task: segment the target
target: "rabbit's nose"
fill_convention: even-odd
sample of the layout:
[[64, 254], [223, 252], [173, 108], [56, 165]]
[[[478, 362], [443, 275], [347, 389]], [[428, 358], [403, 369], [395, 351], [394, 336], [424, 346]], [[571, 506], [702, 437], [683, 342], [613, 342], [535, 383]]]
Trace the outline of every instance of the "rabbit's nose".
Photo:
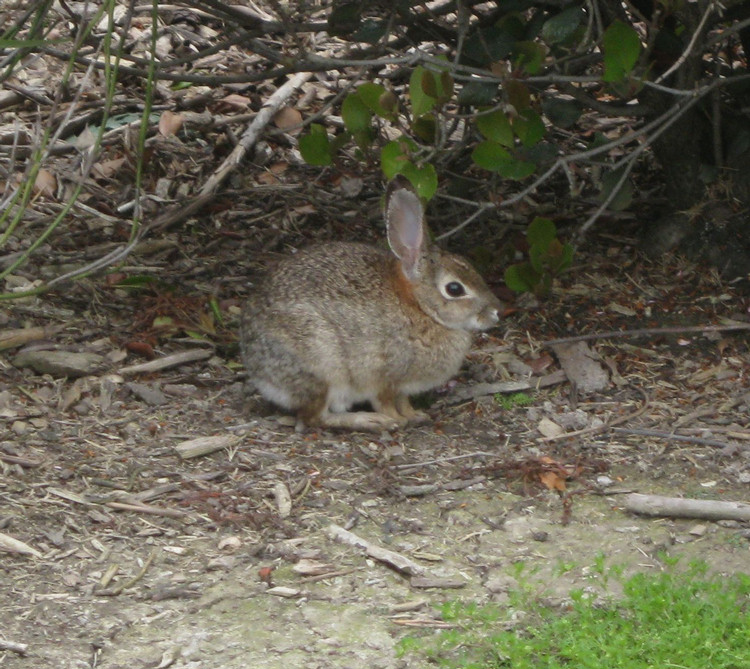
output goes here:
[[501, 316], [505, 309], [505, 305], [498, 299], [496, 298], [490, 306], [490, 310], [489, 315], [490, 319], [495, 323], [500, 322]]

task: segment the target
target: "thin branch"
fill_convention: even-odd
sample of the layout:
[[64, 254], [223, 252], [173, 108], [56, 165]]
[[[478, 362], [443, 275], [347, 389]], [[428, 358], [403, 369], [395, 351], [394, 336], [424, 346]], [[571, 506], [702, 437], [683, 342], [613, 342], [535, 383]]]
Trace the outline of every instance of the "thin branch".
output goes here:
[[703, 29], [708, 18], [714, 7], [713, 1], [709, 1], [705, 11], [690, 41], [683, 52], [677, 60], [673, 63], [671, 67], [655, 79], [656, 83], [662, 82], [683, 65], [696, 45], [698, 38], [703, 35]]

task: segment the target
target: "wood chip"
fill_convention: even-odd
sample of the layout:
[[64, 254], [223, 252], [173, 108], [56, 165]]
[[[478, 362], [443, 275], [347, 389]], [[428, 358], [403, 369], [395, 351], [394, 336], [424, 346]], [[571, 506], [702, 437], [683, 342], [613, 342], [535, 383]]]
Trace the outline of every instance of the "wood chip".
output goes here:
[[290, 516], [292, 509], [292, 502], [289, 490], [283, 482], [276, 482], [273, 489], [274, 495], [279, 513], [280, 518], [287, 518]]
[[299, 589], [281, 586], [276, 586], [267, 590], [266, 593], [270, 595], [277, 596], [285, 598], [294, 598], [300, 596], [303, 592]]
[[334, 539], [347, 544], [363, 549], [369, 557], [384, 563], [402, 573], [409, 575], [425, 574], [427, 570], [423, 567], [407, 557], [403, 555], [376, 545], [335, 524], [331, 524], [328, 528], [327, 533]]
[[33, 557], [42, 557], [42, 555], [39, 551], [25, 543], [10, 536], [0, 532], [0, 549], [9, 552], [35, 556]]
[[609, 383], [609, 377], [607, 371], [601, 363], [597, 354], [590, 348], [586, 342], [576, 342], [571, 344], [558, 344], [552, 347], [566, 375], [571, 382], [575, 382], [578, 389], [584, 393], [591, 393], [605, 389]]
[[217, 436], [199, 437], [181, 442], [174, 448], [182, 459], [188, 459], [203, 456], [225, 448], [232, 447], [241, 441], [240, 437], [233, 435], [221, 435]]

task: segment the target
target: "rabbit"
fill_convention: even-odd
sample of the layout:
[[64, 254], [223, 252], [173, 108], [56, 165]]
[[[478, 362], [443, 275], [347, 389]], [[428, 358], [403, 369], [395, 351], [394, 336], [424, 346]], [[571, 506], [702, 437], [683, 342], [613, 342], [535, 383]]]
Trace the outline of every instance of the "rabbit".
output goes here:
[[[378, 432], [430, 420], [412, 407], [408, 396], [440, 386], [456, 374], [471, 345], [473, 332], [488, 329], [499, 322], [502, 304], [464, 258], [441, 251], [430, 242], [421, 200], [404, 177], [397, 177], [388, 185], [385, 201], [385, 220], [390, 251], [362, 243], [334, 242], [315, 245], [281, 261], [256, 287], [242, 310], [240, 330], [241, 351], [249, 382], [265, 399], [297, 414], [297, 431], [316, 426]], [[374, 411], [349, 411], [353, 405], [369, 401]]]

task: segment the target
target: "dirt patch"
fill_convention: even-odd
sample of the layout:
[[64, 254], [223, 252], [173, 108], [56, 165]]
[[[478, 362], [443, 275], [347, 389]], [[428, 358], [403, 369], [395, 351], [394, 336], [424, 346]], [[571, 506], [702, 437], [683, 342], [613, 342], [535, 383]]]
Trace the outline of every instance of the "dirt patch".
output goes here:
[[[361, 434], [297, 433], [262, 402], [244, 399], [231, 318], [244, 290], [238, 281], [225, 288], [227, 323], [212, 338], [218, 345], [211, 357], [157, 372], [119, 374], [118, 369], [140, 361], [126, 345], [139, 337], [138, 327], [173, 307], [173, 321], [197, 304], [162, 295], [157, 299], [80, 284], [71, 293], [10, 306], [2, 327], [53, 326], [51, 341], [58, 349], [99, 353], [103, 369], [73, 381], [13, 366], [15, 351], [0, 362], [0, 405], [4, 431], [0, 446], [0, 532], [38, 550], [38, 557], [5, 552], [0, 563], [1, 638], [27, 646], [26, 655], [0, 650], [3, 667], [350, 667], [356, 664], [382, 668], [415, 666], [395, 653], [399, 637], [440, 627], [439, 604], [451, 599], [503, 603], [520, 579], [535, 596], [563, 602], [572, 587], [604, 591], [594, 566], [599, 558], [631, 569], [660, 570], [663, 555], [707, 560], [720, 573], [748, 570], [748, 530], [738, 523], [638, 518], [621, 510], [627, 491], [746, 501], [750, 476], [750, 354], [744, 333], [690, 334], [607, 340], [594, 344], [611, 376], [606, 391], [579, 397], [566, 382], [527, 392], [531, 402], [470, 395], [477, 384], [540, 378], [558, 366], [539, 342], [570, 334], [678, 323], [707, 323], [747, 312], [747, 298], [680, 261], [648, 264], [626, 244], [608, 242], [565, 278], [545, 305], [519, 310], [496, 331], [480, 338], [458, 382], [424, 402], [434, 424], [376, 437]], [[329, 537], [331, 522], [417, 563], [433, 588]], [[181, 460], [174, 446], [194, 437], [236, 435], [231, 446], [202, 457]], [[194, 259], [171, 270], [184, 272], [178, 296], [205, 293]], [[164, 353], [193, 349], [173, 330], [150, 335]], [[546, 418], [575, 436], [546, 440], [538, 430]], [[226, 246], [225, 266], [242, 265], [247, 250]], [[288, 513], [282, 508], [279, 485], [292, 502]]]

